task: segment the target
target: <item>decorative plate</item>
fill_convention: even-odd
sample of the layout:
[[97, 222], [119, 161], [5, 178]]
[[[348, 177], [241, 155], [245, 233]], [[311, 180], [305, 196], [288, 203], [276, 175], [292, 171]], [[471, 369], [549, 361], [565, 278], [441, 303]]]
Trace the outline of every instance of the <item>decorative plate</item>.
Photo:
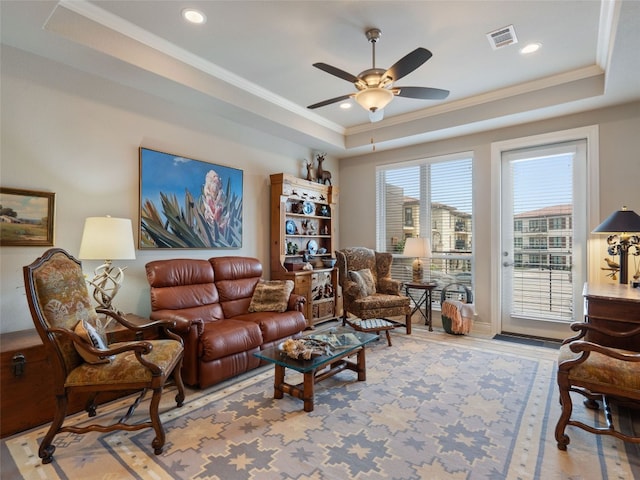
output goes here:
[[313, 203], [308, 201], [304, 201], [303, 204], [303, 213], [306, 215], [311, 215], [315, 213], [315, 207]]
[[288, 220], [285, 222], [285, 226], [286, 232], [288, 235], [294, 235], [296, 232], [296, 226], [294, 221], [292, 220]]
[[307, 244], [307, 250], [310, 255], [314, 255], [316, 254], [318, 249], [318, 245], [316, 241], [314, 240], [309, 240]]

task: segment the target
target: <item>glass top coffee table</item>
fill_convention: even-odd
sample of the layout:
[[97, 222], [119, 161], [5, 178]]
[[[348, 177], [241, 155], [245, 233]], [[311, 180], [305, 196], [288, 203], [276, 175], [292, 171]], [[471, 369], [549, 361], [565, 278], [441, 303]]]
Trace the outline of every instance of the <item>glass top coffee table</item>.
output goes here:
[[[284, 352], [282, 344], [253, 354], [264, 361], [275, 364], [274, 393], [274, 398], [281, 399], [285, 393], [303, 400], [304, 404], [304, 411], [311, 412], [314, 408], [314, 392], [315, 384], [346, 369], [351, 370], [357, 373], [358, 381], [366, 381], [366, 373], [365, 346], [380, 337], [375, 334], [367, 333], [344, 329], [339, 329], [334, 332], [308, 335], [305, 339], [311, 339], [328, 344], [329, 350], [314, 356], [308, 360], [291, 358]], [[288, 368], [303, 374], [303, 384], [293, 385], [285, 382], [285, 370]], [[356, 355], [356, 362], [347, 358]]]

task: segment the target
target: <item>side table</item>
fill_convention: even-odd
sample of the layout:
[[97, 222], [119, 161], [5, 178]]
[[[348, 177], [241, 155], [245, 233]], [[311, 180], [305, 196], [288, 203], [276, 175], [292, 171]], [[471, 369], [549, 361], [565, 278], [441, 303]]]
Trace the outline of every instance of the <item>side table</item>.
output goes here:
[[[437, 283], [417, 283], [411, 282], [405, 284], [406, 295], [414, 302], [414, 308], [412, 309], [411, 316], [417, 311], [420, 312], [425, 320], [425, 325], [428, 325], [428, 330], [433, 332], [432, 323], [432, 291], [437, 287]], [[411, 293], [412, 290], [418, 290], [420, 295], [417, 300]], [[424, 312], [422, 308], [422, 307], [424, 307]]]

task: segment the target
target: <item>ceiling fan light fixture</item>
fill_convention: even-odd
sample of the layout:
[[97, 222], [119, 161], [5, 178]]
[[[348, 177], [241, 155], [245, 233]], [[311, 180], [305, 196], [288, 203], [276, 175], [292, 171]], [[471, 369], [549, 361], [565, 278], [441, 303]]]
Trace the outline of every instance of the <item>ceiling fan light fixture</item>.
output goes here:
[[379, 88], [369, 88], [358, 92], [355, 96], [356, 101], [365, 109], [371, 112], [381, 110], [390, 103], [394, 96], [393, 92], [387, 89], [377, 87]]

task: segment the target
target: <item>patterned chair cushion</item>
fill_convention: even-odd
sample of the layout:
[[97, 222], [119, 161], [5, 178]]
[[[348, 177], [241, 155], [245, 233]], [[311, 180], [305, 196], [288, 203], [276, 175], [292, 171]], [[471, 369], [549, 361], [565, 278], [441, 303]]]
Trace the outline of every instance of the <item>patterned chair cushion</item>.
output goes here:
[[[615, 385], [622, 393], [625, 392], [637, 397], [640, 391], [640, 362], [622, 361], [597, 352], [591, 352], [587, 360], [582, 363], [570, 367], [569, 379], [579, 382], [586, 382], [592, 385]], [[575, 359], [580, 356], [580, 353], [574, 353], [570, 348], [570, 343], [566, 343], [560, 349], [558, 363], [561, 364], [565, 361]], [[611, 348], [619, 353], [634, 355], [638, 355], [638, 352], [624, 350]]]
[[376, 293], [376, 287], [374, 278], [372, 273], [370, 269], [364, 269], [356, 271], [348, 271], [349, 278], [357, 284], [359, 288], [360, 292], [360, 297], [366, 297], [372, 295]]
[[[66, 379], [65, 386], [74, 386], [108, 384], [116, 385], [118, 384], [150, 382], [152, 378], [152, 372], [138, 361], [134, 352], [125, 352], [115, 355], [112, 361], [108, 363], [96, 364], [84, 363], [72, 370]], [[168, 339], [166, 340], [147, 340], [153, 347], [149, 354], [142, 357], [159, 366], [165, 373], [171, 371], [176, 362], [180, 358], [180, 354], [183, 348], [179, 341]], [[113, 343], [111, 347], [116, 347], [119, 343]]]
[[294, 288], [294, 282], [290, 280], [272, 280], [268, 281], [262, 280], [256, 285], [248, 310], [250, 312], [283, 312], [287, 310], [289, 298]]

